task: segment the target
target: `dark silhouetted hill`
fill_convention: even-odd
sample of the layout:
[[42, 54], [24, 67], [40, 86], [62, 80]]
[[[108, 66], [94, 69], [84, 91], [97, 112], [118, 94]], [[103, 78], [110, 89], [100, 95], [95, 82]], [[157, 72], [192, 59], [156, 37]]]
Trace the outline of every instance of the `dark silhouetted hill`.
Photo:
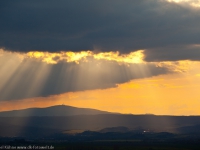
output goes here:
[[109, 112], [96, 110], [94, 109], [82, 108], [78, 108], [70, 106], [62, 105], [56, 105], [58, 106], [54, 106], [45, 108], [31, 108], [19, 110], [8, 111], [0, 112], [0, 117], [22, 117], [39, 116], [65, 116], [82, 115], [88, 115], [105, 114], [109, 114]]
[[33, 108], [21, 110], [9, 111], [0, 113], [0, 136], [8, 137], [19, 136], [24, 136], [28, 137], [32, 136], [36, 137], [41, 136], [47, 136], [51, 134], [57, 133], [61, 133], [68, 130], [74, 130], [93, 131], [101, 133], [113, 133], [115, 136], [115, 133], [121, 133], [125, 134], [128, 132], [134, 132], [135, 134], [148, 133], [152, 132], [156, 133], [161, 132], [176, 133], [180, 134], [181, 133], [200, 133], [200, 126], [199, 128], [200, 120], [200, 116], [167, 116], [145, 115], [138, 115], [116, 114], [92, 109], [78, 108], [67, 106], [62, 105], [60, 106], [56, 106], [45, 108]]

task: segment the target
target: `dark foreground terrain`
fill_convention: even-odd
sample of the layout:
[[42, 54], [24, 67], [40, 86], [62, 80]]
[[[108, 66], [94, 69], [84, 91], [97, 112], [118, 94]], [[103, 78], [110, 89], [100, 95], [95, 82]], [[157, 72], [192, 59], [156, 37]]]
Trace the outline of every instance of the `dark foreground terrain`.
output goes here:
[[130, 130], [125, 127], [113, 127], [111, 128], [107, 128], [97, 131], [82, 131], [69, 130], [65, 132], [56, 133], [49, 136], [37, 138], [21, 137], [0, 137], [0, 149], [44, 149], [77, 150], [200, 150], [200, 133], [187, 133], [177, 134], [165, 132], [159, 132], [145, 131], [142, 129]]
[[43, 109], [29, 109], [17, 111], [4, 112], [0, 113], [0, 149], [52, 149], [75, 150], [200, 150], [200, 116], [167, 116], [145, 115], [133, 115], [113, 114], [108, 112], [104, 112], [96, 110], [75, 108], [64, 106], [55, 106]]
[[196, 135], [197, 136], [191, 135], [175, 135], [168, 133], [150, 133], [146, 134], [132, 133], [125, 133], [127, 134], [121, 133], [92, 133], [87, 131], [81, 134], [73, 135], [57, 135], [57, 137], [48, 138], [31, 140], [27, 140], [23, 138], [18, 137], [12, 138], [4, 138], [6, 137], [0, 139], [0, 149], [44, 149], [77, 150], [200, 150], [200, 136]]

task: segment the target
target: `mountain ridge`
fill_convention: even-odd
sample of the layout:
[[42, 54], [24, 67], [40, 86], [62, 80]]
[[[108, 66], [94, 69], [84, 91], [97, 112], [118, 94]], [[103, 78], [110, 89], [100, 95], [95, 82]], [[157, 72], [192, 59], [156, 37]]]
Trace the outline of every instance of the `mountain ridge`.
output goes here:
[[51, 106], [43, 108], [38, 108], [38, 107], [22, 109], [18, 110], [4, 111], [0, 112], [0, 117], [21, 117], [38, 116], [66, 116], [83, 115], [89, 115], [106, 114], [115, 114], [107, 111], [103, 111], [95, 109], [87, 108], [81, 108], [65, 105], [54, 105], [56, 106]]

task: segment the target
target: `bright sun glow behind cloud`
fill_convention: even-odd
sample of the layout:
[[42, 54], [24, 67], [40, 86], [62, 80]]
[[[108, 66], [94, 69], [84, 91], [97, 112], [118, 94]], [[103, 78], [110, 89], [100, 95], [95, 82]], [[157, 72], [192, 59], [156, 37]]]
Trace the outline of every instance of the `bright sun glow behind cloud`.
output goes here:
[[200, 0], [166, 0], [169, 2], [173, 2], [181, 4], [181, 3], [184, 4], [182, 3], [195, 7], [200, 7]]
[[50, 64], [56, 64], [60, 62], [74, 62], [79, 63], [79, 61], [88, 61], [88, 59], [92, 57], [93, 58], [97, 60], [102, 60], [115, 61], [121, 63], [143, 63], [144, 55], [144, 50], [138, 50], [134, 52], [132, 52], [128, 54], [120, 54], [118, 51], [114, 52], [103, 52], [95, 53], [89, 50], [88, 51], [74, 52], [69, 51], [67, 52], [62, 51], [60, 52], [50, 53], [52, 52], [47, 52], [31, 51], [27, 53], [19, 53], [6, 51], [2, 49], [0, 49], [0, 56], [3, 55], [10, 55], [14, 54], [18, 56], [20, 59], [31, 58]]
[[33, 58], [41, 60], [44, 62], [48, 63], [55, 64], [61, 61], [70, 62], [74, 62], [79, 63], [80, 60], [87, 61], [88, 56], [89, 57], [93, 57], [93, 58], [98, 60], [102, 59], [105, 60], [121, 62], [128, 63], [142, 63], [144, 57], [143, 50], [139, 50], [135, 52], [132, 52], [126, 55], [125, 54], [121, 55], [120, 56], [119, 52], [101, 52], [96, 54], [91, 51], [87, 50], [89, 51], [73, 52], [61, 52], [57, 53], [41, 52], [36, 52], [32, 51], [25, 54], [25, 57]]

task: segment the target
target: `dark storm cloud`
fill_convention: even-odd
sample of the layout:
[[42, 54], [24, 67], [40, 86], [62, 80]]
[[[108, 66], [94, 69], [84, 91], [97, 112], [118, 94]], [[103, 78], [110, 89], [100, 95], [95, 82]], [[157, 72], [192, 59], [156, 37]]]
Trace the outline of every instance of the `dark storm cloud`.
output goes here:
[[45, 63], [38, 61], [25, 59], [20, 64], [18, 60], [12, 58], [12, 60], [7, 59], [7, 60], [0, 59], [1, 64], [0, 66], [0, 70], [3, 74], [0, 74], [0, 79], [1, 83], [0, 88], [0, 100], [13, 100], [26, 98], [47, 96], [67, 92], [82, 91], [86, 90], [101, 89], [116, 87], [118, 84], [127, 82], [133, 79], [150, 77], [162, 74], [171, 73], [167, 68], [157, 67], [152, 64], [131, 64], [128, 66], [124, 64], [119, 64], [113, 61], [99, 60], [90, 60], [87, 62], [81, 62], [80, 64], [72, 63], [66, 63], [62, 62], [54, 65]]
[[144, 51], [144, 53], [146, 57], [143, 59], [146, 61], [156, 62], [163, 61], [169, 61], [186, 60], [194, 60], [199, 61], [200, 59], [200, 45], [196, 46], [172, 46], [156, 48], [152, 49], [147, 49], [149, 50]]
[[[53, 1], [54, 0], [38, 1], [27, 1], [23, 0], [17, 1], [11, 1], [5, 0], [0, 2], [0, 46], [14, 51], [28, 51], [32, 50], [51, 51], [70, 50], [74, 51], [99, 49], [102, 51], [118, 50], [122, 53], [127, 53], [139, 49], [146, 49], [147, 53], [145, 54], [155, 53], [147, 56], [148, 60], [152, 60], [163, 59], [156, 57], [164, 51], [166, 58], [163, 60], [171, 60], [170, 56], [178, 55], [173, 60], [186, 59], [196, 60], [196, 55], [189, 55], [186, 57], [176, 53], [186, 52], [184, 45], [200, 44], [200, 8], [195, 9], [190, 6], [183, 6], [162, 0], [140, 0], [136, 1], [128, 0], [103, 0], [99, 1], [85, 0], [84, 1], [76, 0], [71, 1], [67, 0]], [[178, 46], [181, 46], [181, 49], [174, 49]], [[167, 51], [163, 50], [162, 48], [166, 49], [168, 47]]]

